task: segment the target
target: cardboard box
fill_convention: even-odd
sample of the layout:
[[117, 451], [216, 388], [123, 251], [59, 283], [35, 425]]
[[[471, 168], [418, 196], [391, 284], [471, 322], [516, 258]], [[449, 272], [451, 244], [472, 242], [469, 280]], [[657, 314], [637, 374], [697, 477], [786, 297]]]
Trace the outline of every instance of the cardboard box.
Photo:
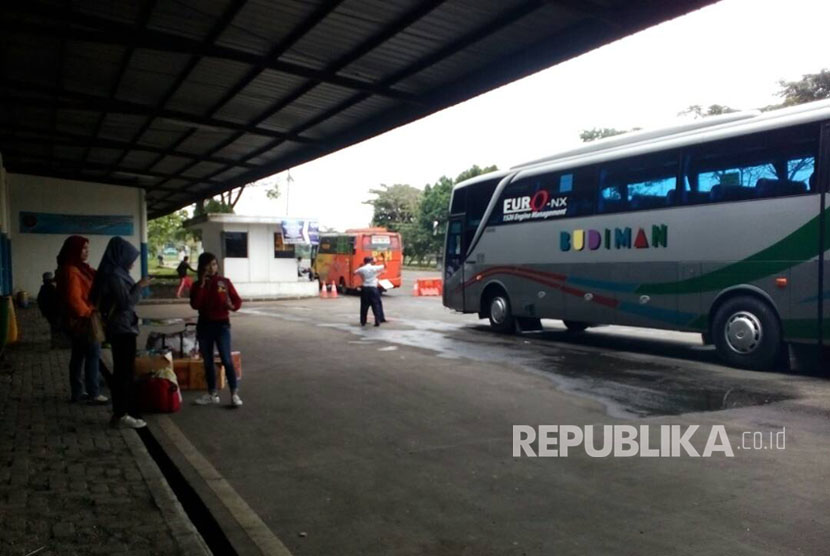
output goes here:
[[[205, 379], [204, 366], [204, 361], [200, 358], [173, 359], [173, 369], [177, 377], [180, 389], [185, 390], [207, 390], [207, 384]], [[225, 371], [217, 357], [215, 364], [217, 387], [218, 390], [223, 390], [226, 384]], [[238, 379], [242, 377], [241, 352], [232, 352], [232, 356], [236, 373]]]
[[158, 371], [170, 367], [172, 360], [168, 355], [148, 355], [136, 357], [135, 364], [135, 378], [139, 379], [144, 375], [149, 374], [153, 374]]

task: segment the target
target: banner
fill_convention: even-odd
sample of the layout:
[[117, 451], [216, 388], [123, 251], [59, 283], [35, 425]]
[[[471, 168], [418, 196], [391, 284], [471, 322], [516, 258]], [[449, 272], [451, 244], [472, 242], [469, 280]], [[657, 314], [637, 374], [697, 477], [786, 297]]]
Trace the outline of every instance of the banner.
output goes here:
[[282, 236], [285, 243], [292, 244], [302, 243], [307, 244], [319, 244], [319, 226], [318, 221], [293, 219], [285, 219], [281, 221]]
[[27, 212], [21, 211], [19, 218], [20, 233], [63, 234], [125, 236], [130, 236], [134, 234], [133, 217], [129, 215], [86, 215]]

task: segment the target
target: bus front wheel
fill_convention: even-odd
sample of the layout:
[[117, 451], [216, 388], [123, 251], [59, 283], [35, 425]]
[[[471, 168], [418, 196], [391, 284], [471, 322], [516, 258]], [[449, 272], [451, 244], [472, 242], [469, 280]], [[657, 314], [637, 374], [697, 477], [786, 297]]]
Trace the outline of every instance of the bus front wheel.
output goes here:
[[778, 360], [782, 349], [781, 328], [774, 310], [766, 303], [754, 297], [742, 296], [725, 301], [718, 309], [713, 320], [711, 335], [720, 356], [729, 364], [739, 367], [758, 370], [764, 370], [772, 368]]
[[490, 326], [496, 331], [502, 333], [509, 333], [514, 331], [514, 320], [509, 299], [505, 293], [499, 291], [490, 296], [488, 304], [489, 312], [489, 318]]

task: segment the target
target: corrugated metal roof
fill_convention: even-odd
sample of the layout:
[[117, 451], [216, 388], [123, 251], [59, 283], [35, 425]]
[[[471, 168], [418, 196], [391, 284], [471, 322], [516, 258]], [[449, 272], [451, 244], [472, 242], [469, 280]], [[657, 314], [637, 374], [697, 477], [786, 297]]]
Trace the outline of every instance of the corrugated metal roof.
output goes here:
[[114, 183], [146, 189], [150, 216], [159, 216], [210, 195], [236, 187], [353, 144], [632, 33], [713, 2], [709, 0], [589, 0], [425, 0], [415, 3], [405, 0], [141, 0], [129, 3], [106, 0], [33, 0], [6, 5], [0, 15], [0, 58], [3, 70], [0, 86], [0, 151], [8, 171]]

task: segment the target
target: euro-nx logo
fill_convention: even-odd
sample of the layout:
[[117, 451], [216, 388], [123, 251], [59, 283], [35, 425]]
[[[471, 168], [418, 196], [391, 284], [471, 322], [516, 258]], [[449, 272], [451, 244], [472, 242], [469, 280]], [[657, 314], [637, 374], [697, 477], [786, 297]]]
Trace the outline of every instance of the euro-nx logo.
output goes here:
[[520, 221], [529, 219], [546, 218], [553, 216], [564, 216], [567, 211], [568, 196], [551, 197], [550, 193], [546, 190], [540, 190], [531, 196], [527, 196], [508, 198], [503, 201], [503, 221]]

